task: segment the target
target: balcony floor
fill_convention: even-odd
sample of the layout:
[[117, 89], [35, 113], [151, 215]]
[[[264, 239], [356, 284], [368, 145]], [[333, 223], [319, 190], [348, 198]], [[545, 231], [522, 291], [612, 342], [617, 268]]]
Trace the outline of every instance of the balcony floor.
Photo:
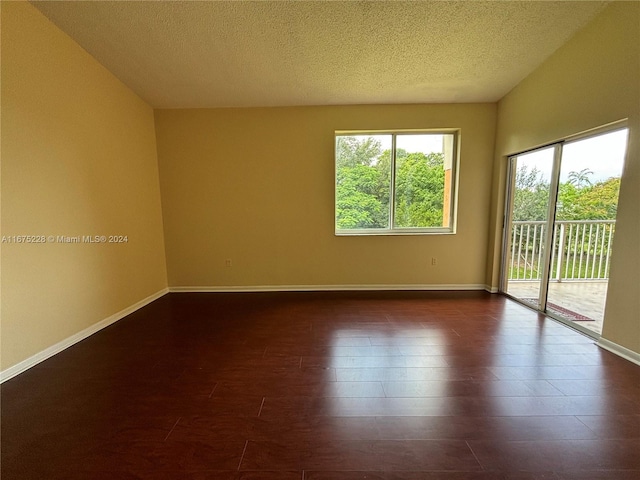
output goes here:
[[[548, 302], [580, 315], [593, 319], [593, 321], [575, 321], [580, 325], [599, 334], [602, 330], [604, 311], [608, 282], [604, 281], [566, 281], [562, 282], [549, 282]], [[510, 281], [507, 290], [508, 294], [525, 301], [529, 299], [537, 299], [539, 282], [535, 281]]]

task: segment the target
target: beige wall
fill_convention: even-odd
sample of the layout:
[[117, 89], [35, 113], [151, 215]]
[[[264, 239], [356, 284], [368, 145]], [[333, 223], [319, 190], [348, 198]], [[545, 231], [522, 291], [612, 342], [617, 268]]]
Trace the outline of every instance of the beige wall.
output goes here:
[[1, 235], [129, 235], [127, 244], [2, 244], [1, 369], [6, 369], [165, 288], [166, 280], [153, 110], [136, 96], [28, 3], [2, 2], [2, 130], [1, 134], [2, 176]]
[[[427, 285], [483, 286], [485, 279], [489, 208], [496, 108], [495, 104], [469, 105], [308, 107], [259, 109], [155, 110], [169, 285], [175, 287], [346, 286]], [[457, 235], [365, 237], [335, 237], [334, 232], [334, 131], [341, 129], [461, 128], [460, 186]], [[232, 259], [232, 267], [225, 267], [225, 259]], [[431, 266], [431, 257], [437, 257], [437, 266]]]
[[605, 314], [603, 338], [640, 353], [640, 2], [615, 2], [499, 102], [496, 148], [496, 161], [494, 168], [490, 246], [488, 258], [487, 284], [498, 287], [504, 178], [506, 169], [506, 156], [628, 117], [630, 130], [628, 154], [622, 178], [608, 297]]

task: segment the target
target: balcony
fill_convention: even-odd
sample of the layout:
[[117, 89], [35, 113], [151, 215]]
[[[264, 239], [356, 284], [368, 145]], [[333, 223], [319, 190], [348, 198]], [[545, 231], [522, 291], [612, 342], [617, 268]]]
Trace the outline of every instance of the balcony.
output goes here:
[[[608, 283], [612, 242], [615, 228], [615, 220], [581, 220], [579, 221], [557, 221], [554, 225], [549, 286], [547, 301], [547, 310], [551, 313], [576, 322], [590, 330], [601, 333], [607, 287]], [[512, 225], [508, 267], [507, 293], [537, 307], [537, 302], [540, 286], [544, 255], [540, 255], [546, 234], [546, 221], [513, 221]]]

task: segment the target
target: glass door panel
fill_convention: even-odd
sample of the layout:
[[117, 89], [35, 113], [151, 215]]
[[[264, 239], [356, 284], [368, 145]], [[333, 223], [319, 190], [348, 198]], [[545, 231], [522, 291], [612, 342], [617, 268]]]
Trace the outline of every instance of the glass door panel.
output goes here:
[[627, 128], [565, 143], [562, 150], [552, 256], [547, 298], [546, 313], [577, 324], [597, 333], [601, 333], [606, 296], [612, 243], [615, 227], [619, 187], [627, 144]]
[[509, 200], [507, 206], [507, 219], [505, 231], [505, 246], [503, 266], [503, 291], [516, 298], [538, 309], [543, 309], [544, 301], [541, 295], [546, 262], [545, 257], [548, 229], [548, 223], [552, 190], [554, 163], [557, 147], [551, 146], [510, 158], [510, 179]]

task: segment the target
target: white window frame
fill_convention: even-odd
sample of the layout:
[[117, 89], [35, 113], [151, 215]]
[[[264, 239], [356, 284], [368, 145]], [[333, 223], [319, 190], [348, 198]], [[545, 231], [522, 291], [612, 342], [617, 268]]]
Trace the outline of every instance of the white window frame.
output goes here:
[[[334, 135], [334, 227], [336, 236], [390, 236], [413, 235], [450, 235], [456, 233], [457, 221], [457, 209], [460, 133], [460, 129], [420, 129], [418, 130], [335, 130]], [[453, 135], [450, 196], [449, 215], [449, 227], [394, 227], [395, 205], [395, 188], [396, 152], [396, 136], [404, 134], [412, 134]], [[337, 137], [351, 135], [392, 135], [391, 177], [389, 215], [389, 228], [382, 228], [339, 229], [337, 225], [337, 177], [338, 173], [337, 164]]]

